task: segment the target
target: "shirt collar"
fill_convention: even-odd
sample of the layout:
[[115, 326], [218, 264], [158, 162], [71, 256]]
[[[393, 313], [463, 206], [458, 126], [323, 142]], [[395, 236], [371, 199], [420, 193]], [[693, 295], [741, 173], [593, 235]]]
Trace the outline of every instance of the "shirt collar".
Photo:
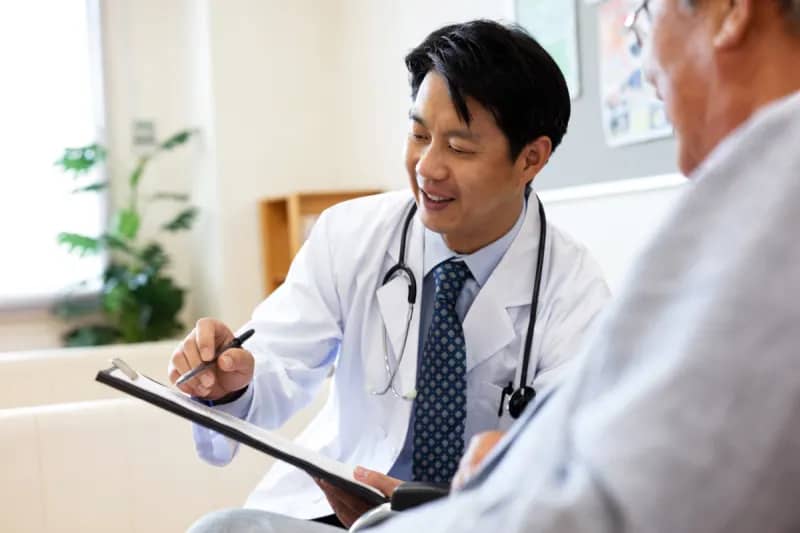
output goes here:
[[508, 249], [523, 225], [527, 209], [527, 199], [514, 226], [502, 237], [478, 250], [468, 255], [459, 254], [449, 249], [441, 234], [432, 231], [425, 227], [424, 232], [424, 251], [423, 255], [424, 269], [424, 276], [428, 275], [436, 266], [445, 261], [455, 259], [464, 261], [468, 267], [473, 277], [480, 287], [484, 285]]

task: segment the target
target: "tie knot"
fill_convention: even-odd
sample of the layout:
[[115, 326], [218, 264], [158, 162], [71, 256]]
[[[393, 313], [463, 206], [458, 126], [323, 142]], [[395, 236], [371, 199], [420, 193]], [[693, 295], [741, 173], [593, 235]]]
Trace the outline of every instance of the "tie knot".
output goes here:
[[463, 287], [465, 282], [471, 275], [470, 271], [466, 264], [462, 261], [454, 261], [450, 260], [440, 264], [434, 268], [433, 272], [435, 284], [435, 297], [444, 299], [454, 305]]

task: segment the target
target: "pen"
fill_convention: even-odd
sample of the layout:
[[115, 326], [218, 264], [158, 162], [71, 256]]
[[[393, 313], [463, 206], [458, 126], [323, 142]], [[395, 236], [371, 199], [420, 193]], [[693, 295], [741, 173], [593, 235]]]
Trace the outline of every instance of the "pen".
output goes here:
[[219, 349], [215, 354], [211, 361], [204, 362], [180, 376], [176, 382], [176, 386], [182, 385], [200, 373], [213, 366], [221, 354], [230, 349], [235, 348], [240, 348], [244, 342], [254, 334], [254, 329], [249, 329]]

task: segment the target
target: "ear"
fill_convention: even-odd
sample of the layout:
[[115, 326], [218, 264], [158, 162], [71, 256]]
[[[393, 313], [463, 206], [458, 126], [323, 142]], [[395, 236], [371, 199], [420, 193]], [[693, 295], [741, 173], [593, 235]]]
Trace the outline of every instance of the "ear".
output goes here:
[[718, 28], [715, 36], [713, 42], [715, 49], [722, 50], [733, 48], [741, 44], [745, 37], [753, 22], [754, 16], [753, 0], [726, 0], [722, 9], [721, 16], [721, 23]]
[[550, 138], [546, 136], [542, 136], [527, 144], [522, 150], [518, 158], [518, 166], [521, 171], [521, 175], [525, 183], [531, 182], [547, 163], [552, 152], [552, 142]]

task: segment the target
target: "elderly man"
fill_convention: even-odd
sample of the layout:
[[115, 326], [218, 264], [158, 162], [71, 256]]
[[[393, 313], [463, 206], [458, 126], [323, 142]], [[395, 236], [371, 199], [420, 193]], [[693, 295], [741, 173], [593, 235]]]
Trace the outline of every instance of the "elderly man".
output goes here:
[[[646, 56], [647, 74], [666, 103], [680, 143], [680, 166], [692, 183], [670, 218], [638, 261], [617, 300], [587, 342], [583, 369], [559, 393], [531, 408], [487, 456], [462, 488], [446, 500], [403, 513], [373, 530], [382, 532], [435, 531], [571, 532], [620, 531], [731, 533], [800, 531], [800, 370], [800, 247], [795, 234], [800, 225], [800, 0], [649, 0], [636, 9], [632, 26]], [[274, 531], [307, 531], [276, 516]]]

